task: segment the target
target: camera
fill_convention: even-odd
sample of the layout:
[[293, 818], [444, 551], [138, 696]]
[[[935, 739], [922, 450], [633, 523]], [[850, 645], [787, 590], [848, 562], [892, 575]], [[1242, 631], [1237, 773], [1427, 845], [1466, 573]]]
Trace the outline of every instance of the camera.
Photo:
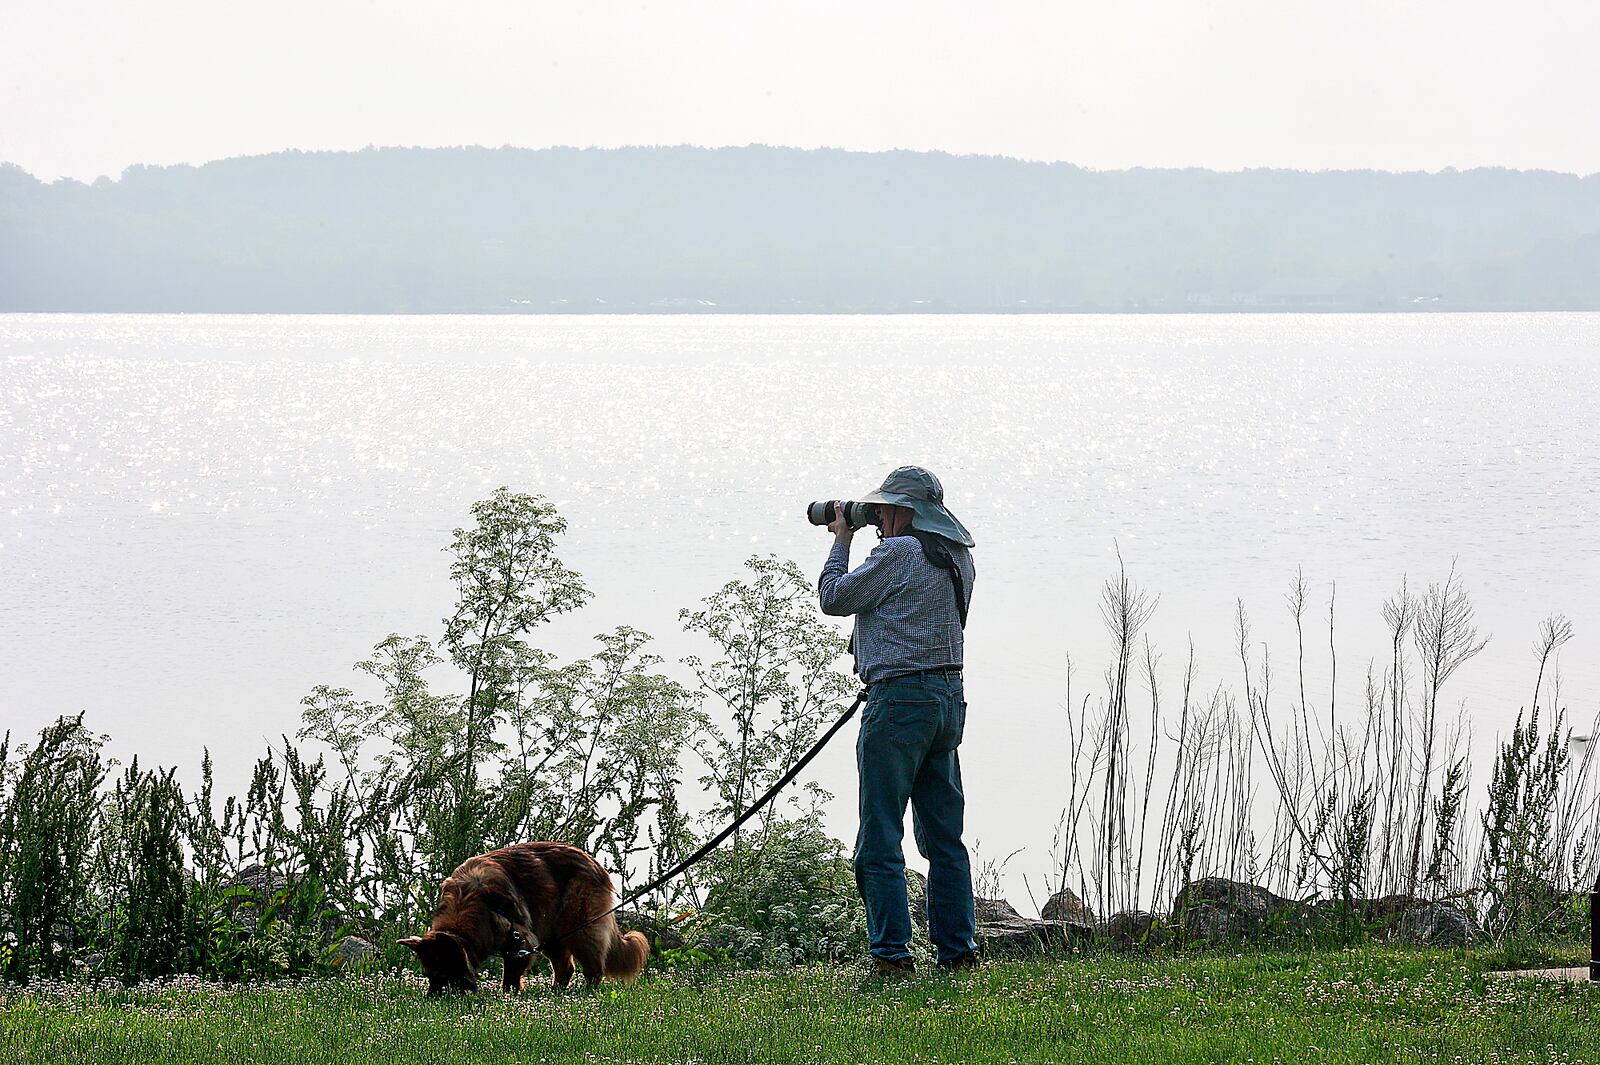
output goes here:
[[[860, 529], [868, 525], [876, 525], [880, 522], [877, 504], [847, 501], [842, 503], [846, 524], [852, 529]], [[836, 516], [835, 501], [812, 501], [807, 510], [808, 521], [813, 525], [824, 526], [832, 523]]]

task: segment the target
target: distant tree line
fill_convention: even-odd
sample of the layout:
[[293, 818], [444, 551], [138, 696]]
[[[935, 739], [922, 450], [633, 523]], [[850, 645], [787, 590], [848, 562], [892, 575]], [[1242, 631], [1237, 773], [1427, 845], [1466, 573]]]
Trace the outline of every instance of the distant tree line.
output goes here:
[[1429, 173], [1163, 170], [1093, 171], [1066, 164], [909, 152], [863, 153], [752, 148], [510, 149], [383, 149], [330, 153], [289, 152], [192, 166], [131, 167], [117, 180], [39, 182], [16, 166], [0, 165], [0, 310], [286, 312], [772, 312], [1600, 309], [1600, 176], [1484, 169]]

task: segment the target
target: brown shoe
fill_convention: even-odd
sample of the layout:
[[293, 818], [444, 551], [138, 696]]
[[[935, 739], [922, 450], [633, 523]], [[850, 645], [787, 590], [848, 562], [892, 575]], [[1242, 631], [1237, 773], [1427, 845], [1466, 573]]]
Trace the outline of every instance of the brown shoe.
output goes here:
[[915, 974], [915, 966], [914, 959], [910, 956], [894, 959], [886, 959], [873, 956], [873, 976], [898, 976]]
[[963, 954], [947, 960], [938, 962], [937, 967], [942, 970], [948, 970], [952, 971], [977, 969], [980, 962], [978, 951], [970, 951]]

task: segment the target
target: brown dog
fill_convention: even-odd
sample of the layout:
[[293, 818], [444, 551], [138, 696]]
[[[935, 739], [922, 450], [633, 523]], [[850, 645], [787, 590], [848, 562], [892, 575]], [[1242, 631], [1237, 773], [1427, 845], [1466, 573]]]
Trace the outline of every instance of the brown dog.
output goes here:
[[610, 876], [590, 854], [575, 846], [552, 842], [528, 842], [501, 848], [466, 860], [444, 881], [428, 934], [398, 940], [416, 952], [428, 976], [430, 997], [448, 986], [465, 992], [478, 989], [477, 972], [488, 956], [504, 955], [504, 990], [521, 991], [533, 949], [542, 952], [552, 963], [555, 987], [564, 988], [572, 981], [575, 958], [591, 988], [604, 977], [630, 983], [644, 969], [650, 944], [641, 932], [622, 933], [609, 910], [614, 903]]

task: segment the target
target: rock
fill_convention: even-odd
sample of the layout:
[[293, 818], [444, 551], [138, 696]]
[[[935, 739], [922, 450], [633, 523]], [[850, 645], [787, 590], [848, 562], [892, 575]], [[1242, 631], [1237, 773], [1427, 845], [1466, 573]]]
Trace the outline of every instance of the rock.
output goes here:
[[1063, 888], [1051, 896], [1040, 910], [1041, 920], [1063, 926], [1056, 930], [1068, 940], [1092, 936], [1095, 930], [1095, 924], [1092, 913], [1081, 899], [1069, 889]]
[[669, 926], [648, 926], [640, 925], [635, 927], [644, 934], [650, 943], [652, 953], [658, 954], [670, 950], [682, 950], [689, 942], [686, 937], [674, 928]]
[[1030, 923], [1020, 919], [1013, 922], [1004, 922], [980, 924], [975, 932], [979, 949], [985, 956], [1021, 956], [1035, 953], [1040, 949], [1041, 941]]
[[1172, 908], [1175, 913], [1198, 904], [1222, 905], [1260, 919], [1291, 909], [1295, 903], [1258, 886], [1217, 877], [1207, 877], [1184, 886], [1175, 897]]
[[1217, 877], [1209, 877], [1183, 886], [1174, 899], [1172, 910], [1175, 923], [1186, 941], [1212, 943], [1238, 939], [1260, 932], [1269, 919], [1291, 911], [1296, 904], [1258, 886]]
[[1399, 937], [1409, 942], [1440, 946], [1467, 946], [1478, 936], [1478, 930], [1471, 916], [1464, 907], [1448, 902], [1420, 901], [1401, 915], [1396, 928]]
[[1417, 903], [1411, 896], [1395, 894], [1373, 899], [1362, 899], [1352, 900], [1352, 905], [1369, 920], [1385, 920], [1402, 914]]
[[1092, 915], [1083, 901], [1074, 892], [1067, 888], [1063, 888], [1051, 896], [1041, 909], [1040, 916], [1043, 920], [1077, 922], [1092, 922]]
[[906, 871], [907, 891], [911, 916], [914, 924], [926, 934], [928, 927], [927, 892], [927, 879], [921, 873], [908, 867]]
[[1045, 949], [1069, 950], [1076, 944], [1086, 940], [1090, 934], [1083, 925], [1073, 922], [1051, 921], [1019, 917], [1015, 919], [981, 923], [976, 928], [976, 938], [981, 950], [991, 955], [1020, 956], [1036, 954]]
[[1092, 938], [1094, 931], [1092, 923], [1081, 918], [1073, 921], [1024, 920], [1044, 947], [1062, 949], [1071, 949], [1075, 944], [1085, 942]]
[[999, 899], [987, 899], [975, 898], [976, 918], [978, 924], [994, 924], [1020, 922], [1022, 918], [1007, 900]]
[[233, 876], [223, 881], [219, 886], [221, 890], [226, 891], [238, 888], [244, 888], [265, 898], [270, 898], [289, 887], [289, 879], [282, 873], [257, 863], [251, 863]]
[[1347, 900], [1340, 898], [1319, 899], [1311, 903], [1308, 908], [1310, 915], [1320, 921], [1338, 924], [1347, 923], [1351, 918], [1364, 922], [1388, 923], [1415, 903], [1409, 895], [1389, 895], [1373, 899], [1354, 897]]
[[1219, 943], [1242, 939], [1259, 930], [1260, 922], [1245, 915], [1210, 903], [1201, 903], [1190, 907], [1177, 916], [1177, 926], [1183, 941], [1198, 943]]
[[1157, 945], [1158, 930], [1153, 913], [1146, 911], [1121, 911], [1107, 920], [1106, 935], [1116, 949], [1127, 950], [1137, 947]]
[[352, 935], [347, 935], [331, 948], [329, 954], [333, 964], [340, 969], [351, 968], [370, 958], [376, 957], [379, 953], [376, 947], [368, 940]]
[[220, 893], [242, 891], [228, 902], [229, 913], [240, 930], [253, 934], [259, 922], [260, 914], [265, 905], [290, 887], [288, 878], [281, 873], [257, 863], [252, 863], [217, 886]]
[[1347, 902], [1340, 899], [1320, 900], [1310, 908], [1316, 918], [1344, 924], [1353, 918], [1375, 928], [1380, 935], [1412, 942], [1444, 946], [1461, 946], [1469, 944], [1481, 934], [1474, 916], [1459, 902], [1423, 899], [1407, 895], [1395, 894], [1372, 899], [1353, 898]]

